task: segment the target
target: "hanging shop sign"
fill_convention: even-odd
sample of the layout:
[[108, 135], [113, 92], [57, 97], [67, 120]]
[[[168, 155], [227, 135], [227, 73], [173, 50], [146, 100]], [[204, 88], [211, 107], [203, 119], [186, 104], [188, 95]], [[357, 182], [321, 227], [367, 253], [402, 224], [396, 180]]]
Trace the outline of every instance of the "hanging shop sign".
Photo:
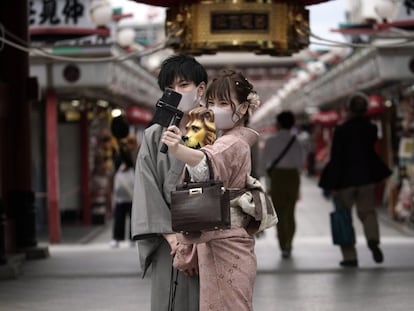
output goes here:
[[244, 51], [277, 56], [291, 55], [309, 45], [309, 15], [303, 4], [290, 1], [241, 1], [224, 0], [219, 2], [209, 1], [200, 1], [196, 3], [185, 3], [172, 6], [167, 10], [166, 23], [166, 33], [170, 40], [170, 46], [177, 52], [192, 54], [213, 54], [219, 51], [232, 51], [239, 52]]
[[128, 106], [126, 114], [128, 123], [133, 124], [149, 124], [153, 117], [153, 113], [145, 109], [140, 108], [136, 106]]
[[[34, 0], [29, 2], [29, 32], [32, 40], [41, 41], [52, 42], [60, 40], [75, 39], [84, 36], [97, 35], [103, 37], [108, 37], [110, 33], [109, 29], [105, 27], [92, 15], [95, 13], [101, 13], [104, 5], [111, 5], [104, 0]], [[112, 15], [112, 9], [110, 6], [105, 8], [108, 11], [106, 21], [110, 22]], [[95, 6], [99, 3], [99, 7]]]
[[[336, 125], [341, 119], [341, 115], [335, 110], [331, 110], [329, 111], [323, 111], [315, 113], [311, 117], [312, 122], [323, 125], [328, 126]], [[369, 98], [369, 103], [367, 113], [370, 116], [379, 114], [383, 112], [385, 108], [384, 103], [384, 98], [379, 95], [370, 95]]]
[[311, 117], [312, 122], [315, 123], [323, 125], [328, 126], [336, 125], [338, 123], [339, 119], [339, 114], [337, 111], [333, 110], [332, 111], [328, 111], [320, 112], [313, 114]]
[[369, 115], [375, 115], [380, 114], [385, 110], [384, 99], [385, 98], [380, 95], [373, 95], [369, 96], [369, 103], [367, 113]]

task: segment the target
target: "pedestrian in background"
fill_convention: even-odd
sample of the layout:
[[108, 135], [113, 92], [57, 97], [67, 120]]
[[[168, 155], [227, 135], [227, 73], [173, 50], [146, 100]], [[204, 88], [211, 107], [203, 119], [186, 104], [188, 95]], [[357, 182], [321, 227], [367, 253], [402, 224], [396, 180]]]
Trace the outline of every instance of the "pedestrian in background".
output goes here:
[[[145, 130], [139, 153], [137, 158], [132, 216], [132, 230], [133, 238], [138, 240], [138, 246], [140, 261], [144, 276], [150, 265], [152, 266], [151, 275], [151, 311], [168, 310], [173, 257], [177, 248], [177, 241], [176, 236], [171, 227], [170, 194], [180, 180], [184, 167], [184, 163], [168, 153], [160, 153], [162, 133], [166, 130], [159, 124], [153, 123]], [[158, 78], [158, 85], [162, 91], [169, 87], [183, 95], [178, 107], [184, 114], [179, 126], [183, 132], [188, 119], [188, 112], [195, 107], [199, 106], [208, 81], [206, 69], [191, 56], [183, 55], [173, 55], [162, 62]], [[199, 311], [199, 282], [198, 275], [188, 276], [183, 273], [179, 273], [175, 296], [175, 309], [182, 311]]]
[[[208, 160], [210, 161], [214, 178], [223, 181], [225, 189], [246, 189], [247, 176], [251, 174], [251, 146], [258, 140], [259, 134], [255, 131], [244, 126], [251, 114], [260, 103], [259, 97], [254, 90], [252, 85], [241, 73], [230, 70], [225, 70], [210, 83], [206, 91], [206, 106], [214, 112], [214, 121], [220, 137], [211, 145], [207, 145], [198, 150], [184, 146], [181, 141], [182, 133], [177, 127], [172, 126], [164, 133], [163, 140], [169, 147], [169, 152], [186, 163], [191, 176], [194, 181], [208, 181], [210, 174]], [[253, 236], [248, 233], [246, 229], [251, 217], [240, 209], [231, 208], [231, 228], [223, 230], [203, 231], [200, 236], [192, 238], [191, 235], [179, 234], [179, 243], [187, 245], [196, 244], [198, 257], [198, 267], [200, 278], [200, 311], [214, 310], [227, 311], [225, 310], [249, 311], [253, 310], [253, 290], [256, 273], [257, 263], [254, 250], [255, 240]]]
[[[377, 128], [366, 115], [369, 101], [366, 95], [362, 93], [356, 93], [351, 95], [347, 103], [348, 119], [341, 125], [337, 126], [334, 132], [330, 154], [330, 160], [322, 172], [319, 184], [326, 194], [333, 196], [338, 208], [351, 208], [356, 204], [357, 214], [363, 226], [364, 232], [368, 247], [371, 251], [375, 262], [379, 263], [383, 262], [383, 253], [379, 246], [380, 242], [380, 235], [375, 203], [375, 187], [378, 182], [390, 176], [391, 172], [375, 151], [375, 145], [378, 139], [377, 134]], [[343, 258], [339, 265], [346, 267], [358, 267], [358, 259], [354, 241], [352, 245], [340, 245]]]
[[114, 177], [113, 198], [114, 202], [113, 217], [113, 225], [112, 240], [109, 245], [113, 248], [118, 247], [120, 242], [125, 240], [126, 232], [126, 224], [128, 224], [128, 239], [132, 247], [134, 245], [131, 234], [131, 214], [133, 194], [134, 184], [134, 156], [139, 147], [137, 140], [134, 134], [122, 139], [119, 154], [119, 165]]
[[291, 130], [295, 124], [295, 115], [290, 111], [284, 111], [276, 116], [276, 122], [277, 134], [267, 139], [263, 154], [265, 159], [263, 159], [270, 181], [270, 192], [277, 215], [279, 220], [277, 224], [277, 235], [282, 256], [285, 259], [290, 258], [292, 250], [292, 245], [296, 228], [295, 215], [295, 207], [298, 199], [300, 186], [300, 173], [304, 166], [305, 158], [305, 152], [301, 144]]

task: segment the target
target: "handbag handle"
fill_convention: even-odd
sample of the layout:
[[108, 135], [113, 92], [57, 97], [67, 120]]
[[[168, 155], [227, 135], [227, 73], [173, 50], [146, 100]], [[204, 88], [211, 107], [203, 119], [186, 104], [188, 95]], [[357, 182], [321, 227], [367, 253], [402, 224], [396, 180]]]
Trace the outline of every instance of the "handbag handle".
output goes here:
[[[204, 153], [208, 167], [209, 171], [209, 180], [214, 180], [214, 176], [212, 168], [211, 162], [206, 152], [205, 151], [200, 149], [200, 151]], [[191, 178], [187, 168], [185, 168], [185, 173], [183, 182], [184, 181], [185, 183], [189, 183], [191, 182]]]

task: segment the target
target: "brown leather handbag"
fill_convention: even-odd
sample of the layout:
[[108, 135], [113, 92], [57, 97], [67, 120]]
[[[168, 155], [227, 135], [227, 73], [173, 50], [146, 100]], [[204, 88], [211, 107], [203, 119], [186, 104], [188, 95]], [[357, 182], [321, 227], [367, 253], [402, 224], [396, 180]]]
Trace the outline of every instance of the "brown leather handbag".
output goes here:
[[230, 203], [229, 192], [225, 189], [222, 181], [215, 180], [213, 174], [210, 161], [207, 156], [207, 161], [210, 173], [210, 180], [203, 182], [190, 182], [190, 177], [186, 169], [184, 182], [176, 186], [176, 190], [171, 192], [171, 208], [172, 228], [174, 232], [181, 233], [185, 233], [216, 230], [221, 229], [226, 229], [230, 228]]

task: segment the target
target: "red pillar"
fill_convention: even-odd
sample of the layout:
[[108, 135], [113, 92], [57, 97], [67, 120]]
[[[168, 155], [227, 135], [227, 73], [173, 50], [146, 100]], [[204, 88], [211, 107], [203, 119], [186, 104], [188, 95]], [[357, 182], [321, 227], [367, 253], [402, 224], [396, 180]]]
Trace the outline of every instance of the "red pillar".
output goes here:
[[55, 91], [52, 89], [48, 89], [46, 96], [46, 147], [47, 179], [47, 200], [49, 227], [49, 239], [50, 243], [59, 243], [61, 238], [60, 212], [58, 203], [59, 201], [59, 189], [58, 166], [58, 156], [57, 117], [57, 97]]
[[92, 224], [91, 217], [90, 190], [90, 179], [89, 156], [89, 141], [88, 120], [87, 116], [88, 112], [86, 108], [81, 111], [80, 128], [81, 138], [80, 136], [81, 148], [81, 187], [82, 203], [82, 207], [83, 215], [82, 213], [83, 224], [88, 225]]

